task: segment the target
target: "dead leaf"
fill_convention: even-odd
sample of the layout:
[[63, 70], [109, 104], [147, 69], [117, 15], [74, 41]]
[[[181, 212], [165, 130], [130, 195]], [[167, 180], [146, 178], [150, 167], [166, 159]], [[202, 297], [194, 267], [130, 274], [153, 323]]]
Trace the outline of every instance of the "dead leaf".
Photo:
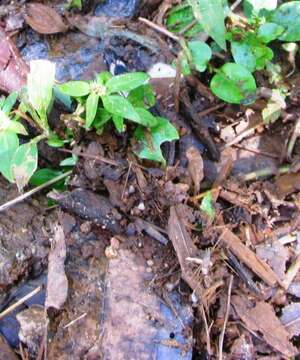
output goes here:
[[200, 189], [200, 184], [204, 177], [203, 166], [203, 160], [201, 155], [198, 149], [197, 148], [192, 146], [187, 149], [186, 154], [188, 161], [188, 169], [195, 186], [194, 190], [195, 194], [199, 193]]
[[26, 11], [25, 20], [30, 27], [37, 32], [43, 34], [53, 34], [67, 31], [68, 28], [63, 21], [62, 17], [52, 8], [48, 6], [44, 5], [40, 3], [29, 3], [26, 7]]
[[284, 198], [290, 194], [299, 190], [300, 190], [300, 172], [296, 173], [288, 173], [279, 177], [276, 181], [275, 184], [277, 192], [278, 197], [282, 199], [283, 198]]
[[60, 309], [62, 305], [63, 305], [67, 298], [68, 290], [68, 283], [67, 278], [65, 273], [64, 264], [66, 256], [66, 249], [65, 238], [62, 226], [57, 225], [55, 228], [54, 238], [51, 250], [49, 254], [48, 261], [48, 269], [47, 288], [45, 304], [46, 308], [55, 307], [53, 308]]
[[20, 90], [24, 86], [26, 82], [26, 77], [29, 70], [28, 66], [23, 59], [22, 59], [18, 50], [10, 38], [6, 34], [4, 30], [0, 27], [0, 90], [9, 93], [16, 90]]
[[19, 337], [22, 342], [27, 346], [31, 354], [37, 355], [42, 340], [45, 334], [46, 328], [46, 319], [45, 312], [43, 307], [36, 305], [31, 306], [31, 307], [24, 310], [20, 312], [16, 315], [17, 319], [20, 324]]
[[245, 336], [247, 335], [243, 334], [235, 340], [231, 348], [230, 355], [230, 359], [246, 359], [250, 360], [255, 358], [254, 355], [254, 347], [250, 336]]
[[246, 265], [257, 275], [270, 286], [274, 286], [279, 280], [278, 278], [271, 268], [264, 262], [257, 257], [255, 253], [250, 250], [247, 246], [243, 244], [241, 240], [233, 233], [228, 229], [227, 229], [221, 234], [220, 238], [225, 244], [229, 246], [230, 250], [236, 255], [236, 257]]
[[263, 261], [267, 261], [274, 271], [279, 278], [283, 281], [285, 278], [286, 264], [289, 258], [289, 251], [278, 241], [276, 240], [271, 243], [265, 243], [256, 247], [256, 253], [259, 258]]
[[290, 334], [290, 337], [292, 337], [300, 334], [300, 303], [292, 303], [289, 305], [285, 306], [282, 310], [282, 314], [280, 318], [280, 319], [282, 323]]
[[269, 304], [263, 301], [259, 302], [252, 309], [242, 297], [238, 296], [232, 296], [232, 303], [238, 315], [245, 324], [248, 329], [252, 331], [259, 331], [262, 335], [265, 341], [272, 347], [289, 358], [290, 358], [298, 354], [297, 350], [289, 341], [289, 334], [275, 314], [273, 307]]
[[192, 240], [192, 239], [186, 229], [181, 212], [184, 212], [184, 206], [179, 205], [177, 206], [172, 206], [170, 209], [170, 215], [168, 223], [168, 234], [176, 252], [178, 259], [182, 272], [182, 277], [195, 292], [200, 299], [202, 295], [199, 291], [198, 281], [193, 272], [187, 259], [187, 258], [191, 257], [195, 257], [197, 253], [197, 249]]

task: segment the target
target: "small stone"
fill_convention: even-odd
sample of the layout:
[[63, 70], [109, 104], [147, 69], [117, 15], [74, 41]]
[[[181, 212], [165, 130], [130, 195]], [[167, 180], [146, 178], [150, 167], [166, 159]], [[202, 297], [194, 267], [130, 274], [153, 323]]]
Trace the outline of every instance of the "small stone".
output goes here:
[[140, 203], [139, 204], [137, 208], [141, 211], [144, 211], [145, 210], [145, 206], [143, 202], [142, 202]]
[[114, 259], [118, 257], [118, 253], [116, 249], [115, 250], [112, 246], [108, 246], [107, 248], [106, 246], [105, 252], [105, 256], [109, 259]]
[[128, 193], [131, 194], [135, 193], [135, 187], [132, 185], [130, 185], [128, 189]]
[[80, 226], [80, 231], [84, 234], [88, 234], [91, 230], [91, 226], [92, 228], [91, 222], [87, 221], [83, 222]]
[[147, 267], [146, 270], [147, 273], [152, 273], [152, 268], [151, 267]]
[[169, 292], [173, 291], [175, 286], [174, 285], [173, 283], [169, 282], [168, 281], [165, 285], [166, 290]]
[[147, 264], [149, 267], [153, 267], [154, 263], [153, 260], [149, 259], [148, 261], [147, 259]]

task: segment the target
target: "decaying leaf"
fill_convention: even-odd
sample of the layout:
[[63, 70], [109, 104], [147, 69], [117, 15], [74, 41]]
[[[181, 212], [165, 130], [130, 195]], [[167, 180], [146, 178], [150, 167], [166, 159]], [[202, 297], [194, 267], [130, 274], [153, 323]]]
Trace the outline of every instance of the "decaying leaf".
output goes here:
[[52, 34], [57, 33], [64, 32], [68, 30], [68, 28], [63, 21], [61, 16], [52, 8], [48, 6], [44, 5], [40, 3], [29, 3], [26, 7], [26, 14], [25, 19], [28, 25], [34, 30], [39, 33], [44, 34]]
[[63, 305], [67, 298], [68, 290], [68, 283], [67, 278], [65, 273], [64, 264], [66, 256], [66, 248], [64, 232], [62, 227], [57, 225], [55, 228], [54, 238], [51, 250], [49, 254], [47, 288], [45, 305], [47, 309], [51, 307], [58, 309]]
[[244, 298], [237, 296], [233, 296], [232, 303], [237, 314], [246, 325], [246, 327], [252, 331], [259, 331], [262, 335], [264, 339], [270, 346], [289, 358], [291, 358], [299, 353], [297, 350], [289, 341], [289, 334], [278, 318], [276, 316], [273, 307], [269, 304], [263, 301], [256, 303], [255, 307], [251, 308]]
[[198, 281], [193, 272], [186, 258], [193, 257], [197, 254], [197, 249], [193, 242], [191, 237], [187, 231], [183, 219], [182, 212], [184, 212], [184, 206], [177, 205], [170, 208], [170, 215], [168, 223], [168, 234], [176, 252], [178, 259], [182, 272], [182, 278], [184, 279], [200, 298], [199, 290]]
[[274, 286], [279, 280], [278, 278], [271, 268], [264, 262], [258, 258], [254, 252], [253, 252], [245, 245], [242, 242], [237, 236], [228, 229], [227, 229], [221, 234], [220, 238], [225, 244], [229, 246], [230, 250], [236, 255], [236, 257], [249, 267], [250, 269], [270, 286]]
[[21, 57], [19, 52], [17, 48], [13, 43], [11, 39], [6, 34], [4, 30], [0, 27], [0, 89], [5, 92], [9, 93], [16, 90], [20, 90], [24, 86], [26, 82], [26, 76], [28, 71], [28, 67]]
[[34, 305], [29, 308], [22, 311], [16, 315], [18, 321], [20, 325], [19, 336], [20, 340], [30, 349], [30, 353], [37, 355], [41, 342], [45, 334], [46, 328], [46, 315], [43, 307], [36, 305]]
[[200, 185], [202, 180], [203, 180], [204, 175], [203, 170], [203, 160], [201, 155], [198, 149], [193, 146], [192, 146], [187, 149], [186, 154], [188, 161], [188, 169], [195, 186], [195, 193], [198, 193], [200, 189]]
[[300, 334], [300, 303], [291, 303], [290, 305], [286, 305], [283, 309], [282, 311], [282, 315], [280, 319], [282, 323], [290, 334], [290, 337], [295, 336]]
[[273, 241], [271, 244], [267, 243], [260, 245], [256, 247], [256, 253], [259, 258], [264, 261], [267, 261], [279, 278], [283, 281], [285, 277], [286, 266], [286, 262], [287, 262], [289, 257], [289, 253], [287, 249], [278, 241]]
[[290, 194], [292, 193], [300, 190], [300, 172], [296, 173], [288, 173], [279, 177], [276, 181], [275, 184], [277, 192], [279, 198], [284, 198]]

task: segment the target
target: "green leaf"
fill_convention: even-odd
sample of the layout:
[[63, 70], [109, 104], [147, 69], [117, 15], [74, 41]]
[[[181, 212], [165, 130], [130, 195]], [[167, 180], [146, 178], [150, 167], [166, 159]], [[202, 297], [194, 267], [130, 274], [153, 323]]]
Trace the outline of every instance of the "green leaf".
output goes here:
[[133, 121], [137, 123], [141, 123], [141, 120], [138, 114], [133, 107], [129, 101], [123, 97], [119, 95], [112, 95], [108, 96], [102, 97], [103, 105], [106, 110], [112, 114], [120, 116]]
[[68, 2], [65, 7], [68, 10], [74, 8], [76, 8], [80, 10], [82, 9], [82, 0], [68, 0]]
[[8, 115], [11, 111], [17, 100], [18, 96], [18, 92], [14, 91], [16, 92], [12, 92], [5, 100], [1, 108], [1, 109], [4, 113]]
[[52, 147], [57, 147], [55, 148], [62, 147], [64, 145], [64, 141], [58, 137], [59, 136], [55, 133], [53, 133], [49, 136], [51, 137], [48, 137], [47, 144]]
[[102, 72], [98, 74], [97, 73], [96, 79], [95, 79], [98, 84], [101, 85], [105, 85], [108, 80], [112, 78], [112, 74], [111, 73], [107, 71], [104, 71]]
[[9, 131], [14, 132], [17, 134], [27, 135], [27, 132], [24, 126], [19, 122], [15, 120], [11, 120], [1, 109], [0, 111], [0, 131]]
[[236, 63], [243, 66], [251, 72], [253, 72], [256, 70], [262, 70], [265, 66], [273, 57], [273, 52], [270, 48], [263, 44], [259, 43], [258, 39], [255, 40], [256, 44], [255, 45], [251, 42], [246, 39], [242, 42], [238, 42], [234, 41], [231, 44], [231, 49], [233, 57]]
[[125, 130], [124, 125], [124, 121], [123, 117], [116, 115], [112, 115], [112, 119], [115, 126], [119, 133], [123, 132]]
[[187, 76], [191, 74], [191, 70], [189, 64], [189, 62], [187, 56], [183, 53], [181, 53], [179, 58], [181, 62], [180, 65], [181, 69], [181, 73], [185, 76]]
[[158, 117], [158, 125], [150, 129], [150, 132], [146, 129], [142, 127], [138, 127], [135, 132], [135, 136], [139, 143], [140, 149], [136, 151], [137, 155], [141, 158], [160, 162], [165, 163], [165, 159], [164, 158], [160, 147], [163, 142], [177, 140], [179, 136], [176, 129], [168, 120], [164, 118]]
[[143, 108], [135, 108], [135, 110], [138, 114], [140, 118], [141, 119], [140, 124], [146, 127], [153, 127], [157, 126], [158, 122], [156, 118], [147, 110]]
[[258, 30], [258, 39], [264, 43], [266, 44], [272, 41], [277, 39], [284, 31], [284, 27], [283, 27], [280, 25], [273, 23], [265, 23], [261, 25]]
[[55, 64], [47, 60], [34, 60], [30, 62], [30, 71], [28, 75], [27, 82], [27, 86], [28, 98], [29, 102], [38, 113], [46, 113], [49, 106], [52, 100], [52, 92], [55, 80]]
[[259, 16], [262, 11], [266, 10], [270, 11], [276, 9], [277, 5], [277, 0], [244, 0], [243, 7], [245, 15], [249, 18], [253, 16]]
[[249, 104], [255, 100], [256, 86], [255, 80], [251, 73], [247, 69], [242, 66], [238, 64], [232, 63], [226, 63], [221, 67], [211, 80], [210, 87], [214, 94], [218, 97], [227, 102], [231, 103], [242, 104], [240, 103]]
[[70, 96], [62, 92], [58, 87], [59, 86], [54, 86], [53, 91], [55, 98], [60, 102], [71, 112], [72, 110], [72, 100]]
[[127, 98], [134, 107], [143, 107], [147, 108], [151, 107], [155, 105], [155, 96], [154, 91], [151, 84], [144, 84], [146, 85], [142, 85], [137, 88], [132, 90], [129, 94]]
[[225, 27], [224, 20], [225, 16], [223, 7], [222, 0], [188, 0], [188, 2], [192, 8], [195, 17], [202, 25], [207, 34], [213, 38], [218, 44], [222, 49], [226, 50], [225, 33]]
[[69, 81], [69, 82], [59, 85], [58, 88], [61, 92], [73, 97], [79, 97], [88, 95], [90, 91], [90, 86], [88, 82], [84, 81]]
[[282, 4], [278, 7], [270, 17], [270, 21], [277, 24], [282, 26], [285, 30], [279, 38], [280, 40], [289, 42], [300, 41], [300, 1], [291, 1]]
[[64, 166], [75, 166], [78, 160], [78, 156], [77, 156], [73, 154], [71, 157], [65, 158], [65, 159], [61, 161], [59, 165], [63, 167]]
[[215, 216], [215, 210], [213, 200], [212, 192], [210, 191], [206, 193], [202, 200], [200, 208], [210, 219], [213, 219]]
[[91, 126], [95, 118], [97, 112], [99, 97], [100, 96], [96, 94], [92, 92], [91, 92], [88, 97], [86, 103], [86, 129], [89, 129]]
[[0, 171], [2, 174], [8, 181], [13, 182], [13, 176], [11, 168], [11, 164], [14, 154], [19, 146], [19, 141], [18, 137], [15, 132], [7, 131], [1, 131], [0, 134]]
[[92, 125], [97, 130], [104, 126], [104, 124], [108, 122], [110, 120], [112, 116], [110, 112], [109, 112], [103, 108], [98, 108], [94, 121]]
[[272, 91], [272, 95], [267, 104], [267, 105], [262, 111], [263, 122], [266, 124], [274, 123], [281, 115], [282, 109], [286, 109], [285, 93], [281, 91], [278, 89], [273, 89]]
[[205, 43], [204, 42], [195, 40], [196, 41], [192, 41], [188, 42], [188, 46], [191, 52], [193, 63], [196, 69], [200, 72], [202, 72], [206, 70], [207, 64], [211, 58], [212, 54], [212, 52], [209, 46]]
[[13, 176], [16, 183], [18, 187], [19, 191], [22, 191], [37, 168], [38, 154], [37, 144], [34, 142], [30, 142], [19, 146], [14, 155], [11, 166]]
[[35, 186], [39, 186], [45, 183], [62, 174], [64, 173], [61, 171], [56, 170], [48, 168], [44, 168], [36, 171], [30, 179], [30, 184]]
[[149, 79], [149, 75], [145, 73], [141, 72], [135, 72], [131, 73], [128, 73], [112, 77], [112, 78], [107, 81], [106, 86], [107, 88], [109, 93], [121, 92], [125, 91], [130, 91], [146, 83]]

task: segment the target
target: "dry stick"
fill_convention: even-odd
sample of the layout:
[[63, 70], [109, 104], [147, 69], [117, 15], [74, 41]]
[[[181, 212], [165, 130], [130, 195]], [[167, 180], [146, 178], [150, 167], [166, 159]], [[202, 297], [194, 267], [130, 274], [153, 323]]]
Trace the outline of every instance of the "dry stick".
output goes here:
[[276, 159], [280, 158], [279, 157], [278, 155], [273, 154], [260, 150], [251, 149], [237, 144], [233, 145], [233, 146], [239, 149], [253, 153], [259, 155]]
[[64, 149], [60, 149], [58, 150], [65, 153], [69, 153], [78, 156], [94, 160], [97, 160], [111, 165], [118, 166], [120, 165], [117, 161], [109, 159], [106, 158], [100, 155], [93, 155], [79, 152], [79, 151]]
[[231, 275], [230, 278], [228, 290], [227, 304], [226, 309], [225, 317], [223, 326], [221, 334], [219, 340], [219, 360], [222, 360], [223, 358], [223, 345], [225, 332], [228, 320], [230, 307], [231, 297], [232, 287], [233, 279], [233, 275]]
[[201, 304], [200, 307], [202, 317], [204, 322], [206, 335], [206, 340], [207, 352], [210, 357], [212, 354], [211, 348], [210, 335], [210, 328], [208, 326], [207, 318], [205, 312], [205, 310], [203, 304]]
[[71, 326], [78, 321], [83, 318], [87, 315], [87, 313], [83, 313], [83, 314], [79, 316], [64, 326], [63, 325], [63, 329], [65, 329]]
[[15, 303], [13, 304], [5, 310], [4, 311], [0, 313], [0, 319], [4, 318], [6, 316], [13, 311], [19, 306], [23, 304], [25, 301], [29, 299], [35, 295], [39, 292], [40, 292], [42, 288], [43, 287], [39, 286], [32, 291], [23, 297]]
[[231, 5], [230, 10], [233, 11], [239, 6], [242, 1], [243, 0], [237, 0]]
[[180, 38], [169, 31], [163, 27], [156, 24], [145, 18], [141, 17], [140, 17], [137, 19], [153, 29], [169, 37], [178, 42], [180, 41]]
[[192, 21], [181, 30], [179, 32], [180, 35], [182, 35], [187, 31], [191, 29], [192, 27], [198, 23], [198, 20], [195, 19]]
[[221, 108], [225, 106], [225, 103], [221, 103], [221, 104], [216, 105], [199, 112], [198, 113], [198, 117], [203, 117]]
[[121, 198], [121, 200], [123, 200], [125, 193], [125, 192], [127, 185], [131, 169], [132, 165], [132, 162], [130, 161], [127, 174], [126, 177], [125, 182], [122, 193]]
[[4, 211], [20, 202], [21, 202], [28, 198], [34, 194], [47, 187], [71, 175], [72, 171], [71, 169], [70, 171], [69, 171], [54, 178], [35, 188], [23, 194], [12, 200], [11, 200], [0, 206], [0, 212]]

